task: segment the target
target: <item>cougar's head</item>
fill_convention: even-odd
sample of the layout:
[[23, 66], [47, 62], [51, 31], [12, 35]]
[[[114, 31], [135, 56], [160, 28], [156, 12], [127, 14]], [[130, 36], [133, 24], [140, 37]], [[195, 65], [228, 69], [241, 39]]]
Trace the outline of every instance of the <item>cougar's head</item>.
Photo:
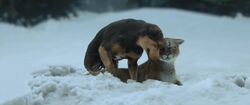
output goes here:
[[180, 52], [179, 47], [179, 45], [183, 43], [184, 41], [185, 40], [181, 39], [167, 38], [163, 38], [165, 39], [165, 44], [164, 48], [160, 49], [160, 60], [168, 63], [174, 63]]

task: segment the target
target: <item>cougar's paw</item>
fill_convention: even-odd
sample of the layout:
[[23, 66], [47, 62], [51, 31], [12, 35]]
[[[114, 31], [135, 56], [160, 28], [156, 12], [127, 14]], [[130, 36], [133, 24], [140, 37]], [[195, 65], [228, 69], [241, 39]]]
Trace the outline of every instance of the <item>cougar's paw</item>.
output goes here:
[[178, 79], [174, 84], [179, 85], [177, 86], [182, 86], [182, 84]]

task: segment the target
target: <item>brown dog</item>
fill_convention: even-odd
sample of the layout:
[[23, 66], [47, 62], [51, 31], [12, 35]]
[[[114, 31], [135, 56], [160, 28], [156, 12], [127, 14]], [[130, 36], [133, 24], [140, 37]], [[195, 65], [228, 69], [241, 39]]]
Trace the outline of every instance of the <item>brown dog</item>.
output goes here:
[[[179, 45], [183, 43], [185, 41], [181, 39], [165, 38], [166, 44], [164, 48], [160, 49], [160, 61], [153, 61], [149, 59], [144, 63], [138, 66], [138, 77], [137, 81], [142, 82], [148, 79], [160, 80], [161, 81], [173, 83], [177, 85], [182, 85], [182, 83], [177, 79], [175, 67], [175, 61], [178, 56], [180, 52], [179, 49]], [[121, 81], [126, 82], [130, 77], [127, 69], [119, 69], [120, 74], [116, 76], [121, 80]]]
[[151, 24], [141, 20], [129, 19], [123, 19], [125, 20], [120, 20], [112, 23], [106, 26], [99, 31], [95, 37], [91, 42], [88, 47], [85, 57], [84, 61], [84, 65], [91, 74], [95, 74], [104, 68], [106, 69], [114, 75], [119, 75], [118, 65], [118, 61], [122, 59], [128, 59], [128, 68], [129, 74], [132, 79], [136, 80], [137, 76], [137, 66], [138, 68], [137, 62], [142, 54], [143, 50], [146, 50], [149, 57], [152, 61], [156, 61], [160, 59], [159, 52], [161, 47], [163, 47], [164, 43], [163, 35], [160, 29], [157, 25]]

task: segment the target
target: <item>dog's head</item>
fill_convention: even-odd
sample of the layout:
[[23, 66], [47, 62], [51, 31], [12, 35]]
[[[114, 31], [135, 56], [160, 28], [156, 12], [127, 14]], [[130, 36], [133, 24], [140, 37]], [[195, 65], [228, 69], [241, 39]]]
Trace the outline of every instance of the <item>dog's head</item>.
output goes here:
[[151, 24], [149, 24], [146, 29], [147, 29], [143, 35], [138, 38], [137, 45], [141, 46], [147, 53], [147, 54], [149, 58], [150, 59], [154, 61], [159, 60], [160, 58], [160, 49], [164, 47], [165, 43], [163, 36], [163, 35], [160, 29], [157, 25]]

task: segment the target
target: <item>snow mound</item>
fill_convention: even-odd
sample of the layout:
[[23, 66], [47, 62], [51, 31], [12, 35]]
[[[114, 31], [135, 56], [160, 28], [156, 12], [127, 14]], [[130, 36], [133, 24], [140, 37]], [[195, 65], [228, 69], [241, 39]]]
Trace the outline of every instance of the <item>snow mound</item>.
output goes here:
[[47, 76], [65, 76], [76, 72], [77, 71], [73, 68], [69, 66], [49, 66], [49, 69], [36, 71], [32, 73], [33, 77], [42, 76], [40, 75]]
[[95, 99], [94, 94], [96, 94], [101, 90], [111, 90], [115, 88], [119, 88], [126, 84], [120, 82], [119, 79], [115, 78], [109, 74], [105, 74], [97, 76], [86, 75], [86, 73], [85, 73], [79, 69], [75, 69], [71, 67], [67, 66], [50, 66], [47, 70], [43, 70], [35, 72], [33, 74], [34, 79], [28, 83], [32, 91], [32, 95], [33, 95], [35, 101], [31, 103], [41, 104], [42, 105], [55, 99], [59, 99], [65, 97], [81, 97], [86, 101], [90, 101]]
[[[204, 77], [201, 81], [191, 82], [189, 81], [197, 80], [197, 76], [193, 75], [194, 78], [191, 78], [185, 81], [183, 86], [178, 86], [171, 84], [159, 81], [153, 80], [148, 80], [142, 83], [140, 83], [130, 80], [126, 83], [121, 82], [118, 78], [113, 77], [110, 73], [106, 73], [95, 76], [87, 75], [86, 71], [68, 66], [51, 66], [47, 69], [38, 71], [33, 73], [33, 79], [29, 82], [29, 86], [31, 89], [31, 93], [28, 95], [11, 101], [12, 104], [7, 103], [3, 105], [18, 105], [12, 103], [18, 103], [21, 105], [90, 105], [138, 105], [142, 104], [147, 105], [185, 105], [204, 104], [204, 101], [208, 102], [207, 105], [213, 104], [214, 105], [218, 105], [229, 99], [232, 105], [237, 104], [245, 104], [249, 102], [247, 97], [250, 97], [250, 81], [247, 76], [242, 75], [224, 76]], [[188, 75], [181, 75], [182, 80]], [[25, 104], [20, 104], [21, 102]]]

